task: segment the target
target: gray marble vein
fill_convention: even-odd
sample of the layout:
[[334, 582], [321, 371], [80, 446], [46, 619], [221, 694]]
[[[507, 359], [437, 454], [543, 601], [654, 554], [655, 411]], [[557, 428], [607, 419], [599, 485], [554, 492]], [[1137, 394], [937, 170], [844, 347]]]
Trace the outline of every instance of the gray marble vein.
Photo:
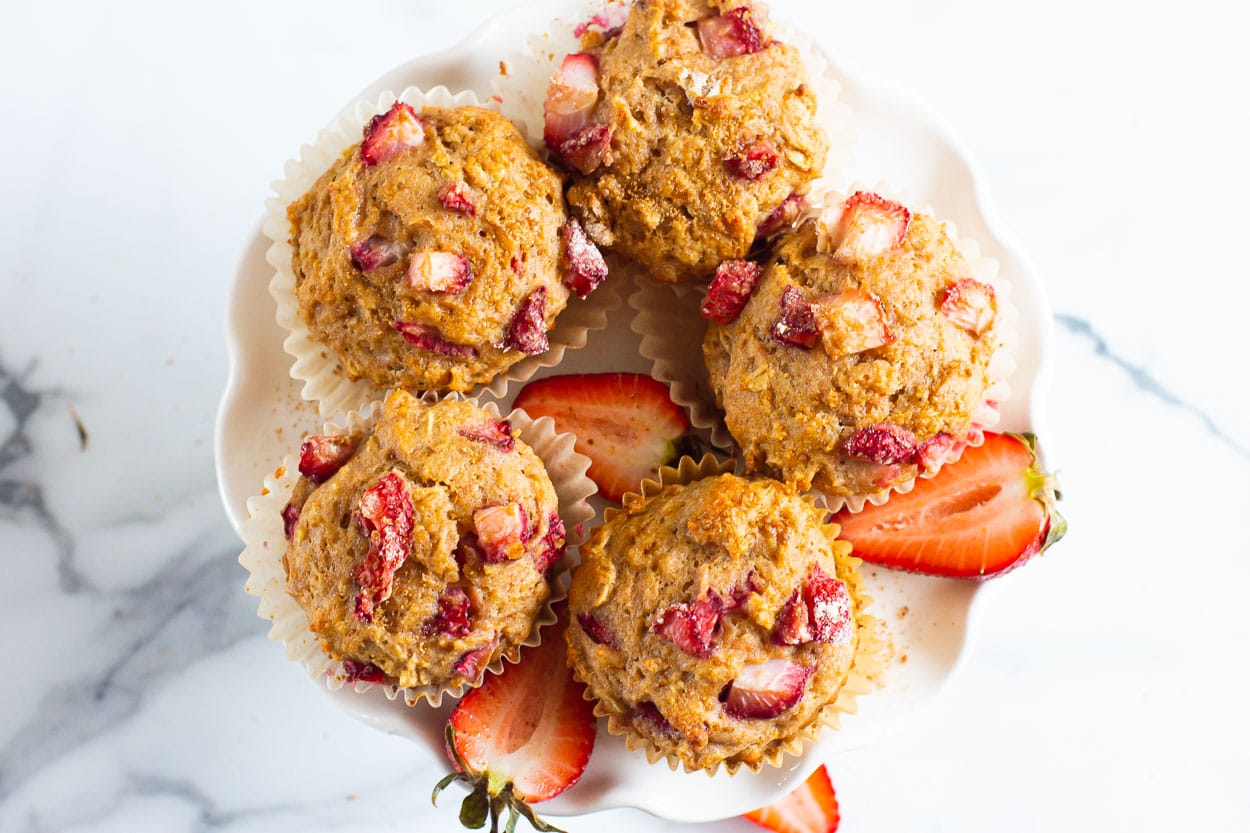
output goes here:
[[1056, 322], [1070, 332], [1089, 340], [1096, 354], [1118, 366], [1138, 388], [1168, 405], [1182, 410], [1198, 418], [1212, 435], [1243, 459], [1250, 460], [1250, 448], [1228, 433], [1207, 413], [1199, 406], [1183, 398], [1165, 386], [1143, 366], [1132, 362], [1115, 352], [1104, 337], [1084, 318], [1067, 314], [1055, 314]]

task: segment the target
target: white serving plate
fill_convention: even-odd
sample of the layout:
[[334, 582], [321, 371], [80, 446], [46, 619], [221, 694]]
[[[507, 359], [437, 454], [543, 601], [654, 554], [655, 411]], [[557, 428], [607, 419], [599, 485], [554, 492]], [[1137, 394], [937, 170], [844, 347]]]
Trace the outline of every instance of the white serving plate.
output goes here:
[[[785, 767], [713, 776], [671, 771], [665, 764], [649, 765], [641, 753], [627, 753], [622, 742], [601, 728], [590, 764], [578, 785], [538, 808], [545, 815], [569, 815], [630, 806], [676, 821], [709, 821], [737, 815], [770, 802], [800, 783], [821, 763], [844, 751], [864, 746], [899, 729], [925, 706], [954, 672], [968, 645], [973, 602], [992, 585], [912, 575], [865, 566], [867, 586], [875, 601], [873, 612], [886, 624], [896, 657], [906, 656], [906, 662], [891, 662], [882, 688], [859, 699], [859, 712], [843, 717], [841, 730], [827, 732], [799, 758], [787, 758]], [[859, 137], [854, 168], [846, 173], [846, 182], [886, 182], [956, 223], [961, 237], [978, 239], [986, 256], [996, 258], [1016, 309], [1015, 369], [1007, 380], [1013, 393], [1002, 410], [1000, 429], [1046, 434], [1042, 420], [1052, 315], [1036, 272], [996, 222], [975, 168], [957, 141], [912, 96], [855, 74], [829, 58], [843, 84], [842, 99], [853, 108]], [[216, 422], [216, 462], [221, 497], [236, 530], [246, 515], [246, 499], [259, 491], [265, 475], [322, 424], [313, 405], [301, 400], [268, 291], [272, 268], [264, 261], [268, 243], [258, 229], [240, 264], [229, 303], [227, 331], [231, 370]], [[500, 58], [522, 47], [525, 35], [544, 29], [552, 19], [579, 20], [585, 3], [578, 0], [542, 0], [500, 15], [455, 48], [409, 61], [369, 84], [357, 98], [376, 98], [381, 92], [410, 86], [472, 89], [487, 97]], [[441, 730], [452, 704], [435, 709], [386, 700], [379, 688], [359, 695], [347, 687], [334, 692], [315, 679], [314, 685], [354, 716], [371, 726], [412, 739], [423, 753], [445, 764]], [[586, 348], [569, 352], [561, 365], [536, 375], [612, 370], [650, 372], [651, 362], [638, 354], [639, 337], [629, 330], [633, 312], [625, 304], [609, 315], [609, 329], [591, 333]], [[311, 128], [306, 136], [291, 136], [292, 151], [316, 132]], [[500, 406], [507, 412], [515, 386]]]

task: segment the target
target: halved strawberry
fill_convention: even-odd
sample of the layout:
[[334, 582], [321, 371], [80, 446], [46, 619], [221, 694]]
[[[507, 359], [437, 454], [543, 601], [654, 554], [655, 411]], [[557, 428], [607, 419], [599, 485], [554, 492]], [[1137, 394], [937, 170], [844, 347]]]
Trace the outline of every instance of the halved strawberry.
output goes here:
[[826, 767], [822, 763], [804, 783], [780, 799], [764, 807], [744, 814], [744, 818], [775, 833], [836, 833], [840, 822], [839, 807]]
[[833, 519], [842, 525], [840, 536], [853, 543], [855, 555], [867, 561], [928, 574], [969, 577], [990, 577], [1010, 570], [1059, 540], [1066, 531], [1066, 523], [1054, 506], [1058, 496], [1055, 479], [1037, 469], [1034, 436], [1003, 434], [986, 431], [984, 445], [967, 448], [959, 460], [944, 466], [933, 479], [919, 479], [910, 493], [893, 495], [881, 506], [866, 505], [860, 513], [841, 512]]
[[752, 7], [745, 5], [730, 10], [724, 14], [702, 19], [697, 22], [697, 31], [702, 51], [712, 58], [720, 59], [759, 52], [766, 46], [763, 36], [754, 18]]
[[738, 318], [753, 292], [761, 274], [758, 263], [745, 260], [725, 260], [718, 266], [700, 310], [702, 316], [712, 321], [723, 324], [730, 324]]
[[563, 144], [590, 124], [600, 93], [598, 83], [599, 69], [597, 56], [587, 53], [567, 54], [549, 82], [544, 103], [544, 141], [549, 150], [557, 153]]
[[423, 249], [412, 254], [406, 274], [407, 281], [412, 290], [451, 294], [460, 292], [470, 283], [473, 277], [472, 265], [465, 257], [448, 252]]
[[362, 162], [367, 167], [385, 163], [409, 148], [421, 145], [424, 140], [424, 125], [412, 107], [406, 103], [396, 102], [387, 113], [374, 116], [365, 128], [360, 150]]
[[945, 290], [939, 311], [954, 323], [978, 336], [992, 325], [997, 307], [993, 286], [968, 278], [963, 278], [952, 283]]
[[557, 431], [574, 433], [576, 450], [592, 460], [588, 475], [599, 487], [600, 493], [607, 500], [618, 502], [626, 491], [637, 490], [644, 478], [654, 476], [660, 467], [676, 459], [678, 442], [690, 427], [684, 410], [672, 402], [666, 386], [648, 376], [634, 373], [602, 373], [553, 376], [528, 383], [515, 398], [514, 406], [525, 410], [533, 418], [548, 416], [554, 420]]
[[898, 246], [904, 240], [912, 216], [907, 208], [873, 193], [860, 191], [854, 194], [839, 206], [827, 209], [820, 215], [817, 228], [820, 250], [833, 253], [836, 259], [850, 263], [861, 262], [885, 254]]
[[859, 288], [847, 290], [811, 301], [810, 306], [821, 336], [825, 351], [834, 359], [890, 344], [895, 338], [889, 328], [879, 299], [872, 293]]
[[765, 719], [777, 716], [797, 704], [804, 694], [807, 682], [813, 672], [813, 667], [782, 659], [772, 659], [745, 666], [735, 679], [726, 685], [720, 696], [724, 710], [729, 716], [740, 719]]
[[298, 467], [301, 474], [316, 483], [321, 483], [333, 476], [355, 453], [355, 442], [352, 437], [344, 435], [310, 435], [303, 442], [300, 449], [300, 458]]
[[412, 547], [415, 516], [415, 510], [408, 484], [399, 473], [392, 471], [382, 477], [377, 484], [364, 492], [357, 501], [356, 515], [363, 530], [369, 539], [369, 551], [357, 566], [353, 576], [359, 588], [355, 601], [355, 616], [363, 622], [371, 624], [376, 607], [391, 597], [395, 573], [404, 562]]
[[527, 804], [551, 799], [579, 781], [593, 750], [596, 726], [591, 703], [583, 698], [584, 687], [572, 678], [566, 666], [565, 629], [568, 615], [566, 605], [558, 609], [559, 623], [544, 632], [541, 646], [524, 648], [518, 663], [491, 677], [464, 697], [452, 712], [446, 730], [446, 751], [456, 771], [441, 780], [434, 789], [434, 798], [452, 781], [463, 781], [472, 789], [461, 806], [460, 819], [468, 827], [481, 828], [489, 818], [494, 832], [505, 807], [512, 815], [507, 830], [514, 830], [518, 815], [525, 817], [538, 830], [556, 830], [538, 820]]

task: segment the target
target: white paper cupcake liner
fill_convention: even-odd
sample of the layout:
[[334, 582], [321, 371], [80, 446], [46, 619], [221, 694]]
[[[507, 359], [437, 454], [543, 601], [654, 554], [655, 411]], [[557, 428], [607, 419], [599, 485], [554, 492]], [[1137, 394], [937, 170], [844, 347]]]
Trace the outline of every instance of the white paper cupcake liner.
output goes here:
[[[693, 426], [709, 431], [714, 444], [740, 457], [741, 453], [725, 425], [722, 412], [718, 409], [701, 348], [707, 324], [698, 312], [707, 288], [701, 285], [666, 286], [643, 280], [638, 282], [627, 303], [636, 311], [630, 328], [642, 336], [640, 352], [652, 361], [652, 375], [669, 384], [674, 400], [688, 409]], [[982, 254], [978, 241], [959, 237], [954, 222], [942, 219], [941, 224], [968, 262], [970, 276], [993, 287], [997, 301], [999, 345], [989, 363], [988, 374], [991, 381], [983, 404], [976, 410], [967, 440], [943, 465], [956, 461], [966, 447], [982, 445], [985, 430], [994, 428], [999, 418], [999, 405], [1009, 399], [1012, 391], [1006, 380], [1015, 369], [1014, 351], [1018, 341], [1018, 312], [1011, 300], [1011, 282], [1000, 274], [997, 261]], [[844, 192], [826, 187], [813, 191], [801, 220], [816, 215], [823, 206], [837, 204], [854, 191], [867, 190], [902, 203], [914, 212], [937, 216], [932, 208], [881, 182], [873, 186], [853, 185]], [[913, 478], [890, 488], [863, 496], [837, 496], [815, 491], [819, 504], [834, 513], [844, 508], [859, 513], [865, 504], [882, 505], [892, 493], [906, 494], [916, 485]], [[923, 478], [933, 478], [940, 467], [917, 474]]]
[[[495, 101], [481, 102], [473, 91], [454, 93], [440, 85], [428, 91], [410, 86], [397, 95], [388, 91], [371, 101], [362, 101], [342, 112], [310, 144], [302, 147], [298, 157], [285, 163], [284, 178], [271, 184], [276, 196], [266, 201], [267, 214], [262, 230], [271, 243], [265, 258], [275, 271], [269, 287], [277, 306], [276, 319], [287, 335], [283, 348], [295, 359], [289, 375], [302, 384], [301, 397], [317, 404], [320, 415], [327, 420], [362, 408], [385, 393], [365, 379], [350, 379], [330, 349], [315, 340], [300, 315], [296, 295], [287, 207], [309, 190], [346, 149], [360, 141], [364, 126], [376, 115], [387, 111], [398, 100], [419, 110], [426, 105], [440, 107], [480, 106], [497, 110]], [[584, 347], [588, 332], [607, 327], [607, 313], [620, 306], [620, 293], [609, 279], [582, 301], [573, 296], [548, 333], [550, 348], [547, 352], [520, 360], [491, 381], [468, 392], [472, 397], [486, 394], [501, 400], [512, 382], [524, 383], [540, 369], [560, 363], [566, 350]]]
[[[581, 50], [579, 38], [573, 31], [599, 13], [622, 19], [633, 0], [575, 0], [570, 2], [568, 15], [551, 20], [543, 30], [529, 35], [525, 42], [503, 59], [501, 73], [495, 77], [492, 87], [502, 113], [520, 127], [534, 147], [543, 148], [544, 117], [543, 108], [548, 83], [564, 56]], [[816, 121], [827, 133], [829, 145], [824, 174], [816, 183], [836, 182], [837, 173], [851, 167], [856, 134], [852, 110], [840, 97], [842, 83], [820, 49], [807, 37], [788, 24], [770, 16], [769, 20], [777, 39], [796, 48], [802, 57], [817, 101]]]
[[[749, 771], [758, 772], [766, 766], [782, 767], [787, 757], [800, 757], [809, 743], [814, 741], [827, 729], [835, 730], [840, 726], [840, 714], [854, 714], [857, 709], [857, 698], [878, 688], [887, 655], [887, 646], [879, 619], [869, 612], [873, 602], [858, 571], [862, 560], [850, 555], [850, 547], [844, 545], [845, 552], [834, 553], [840, 568], [838, 572], [856, 603], [856, 628], [858, 641], [854, 659], [846, 680], [835, 699], [823, 707], [812, 722], [788, 741], [775, 747], [757, 763], [729, 760], [695, 771], [714, 776], [723, 768], [731, 777], [745, 766]], [[685, 455], [674, 465], [661, 468], [656, 479], [644, 480], [638, 492], [625, 496], [623, 502], [640, 496], [649, 497], [672, 485], [686, 484], [708, 477], [730, 472], [742, 474], [738, 461], [722, 460], [706, 453], [699, 461]], [[609, 734], [622, 737], [628, 751], [642, 751], [650, 765], [664, 760], [671, 770], [687, 769], [677, 755], [664, 753], [633, 730], [631, 722], [604, 707], [591, 693], [588, 682], [579, 678], [574, 668], [574, 676], [588, 686], [583, 697], [593, 702], [595, 715], [605, 719]], [[825, 523], [823, 529], [830, 542], [836, 541], [840, 528], [835, 523]], [[605, 511], [605, 524], [624, 510], [613, 506]], [[802, 497], [805, 502], [816, 506], [816, 496], [810, 493]]]
[[[246, 591], [259, 598], [258, 617], [271, 621], [269, 639], [285, 644], [287, 658], [300, 663], [311, 678], [324, 680], [328, 689], [338, 690], [348, 683], [343, 663], [326, 655], [303, 610], [286, 591], [286, 576], [282, 561], [288, 545], [281, 514], [300, 476], [298, 470], [299, 455], [288, 455], [274, 472], [267, 476], [260, 494], [247, 500], [248, 517], [239, 529], [246, 546], [238, 560], [249, 572]], [[529, 637], [521, 645], [513, 646], [487, 667], [487, 673], [498, 674], [504, 669], [504, 660], [515, 664], [520, 658], [521, 647], [541, 644], [544, 628], [557, 620], [552, 606], [567, 596], [571, 567], [577, 560], [576, 549], [584, 539], [581, 528], [596, 514], [587, 501], [597, 489], [586, 475], [590, 460], [575, 451], [572, 434], [557, 434], [552, 419], [545, 417], [534, 420], [518, 409], [505, 417], [544, 464], [559, 499], [559, 515], [566, 525], [566, 553], [551, 570], [551, 595], [539, 613]], [[466, 683], [453, 687], [428, 686], [401, 688], [391, 685], [380, 686], [389, 700], [400, 698], [411, 707], [423, 699], [438, 708], [444, 695], [459, 697], [472, 686]], [[323, 434], [366, 434], [381, 413], [381, 402], [374, 402], [363, 410], [350, 412], [342, 422], [325, 424]], [[352, 686], [357, 693], [368, 692], [375, 684], [358, 680]], [[500, 411], [492, 401], [480, 406], [498, 420]], [[441, 398], [474, 401], [452, 393]], [[428, 393], [422, 401], [435, 402], [440, 398]]]

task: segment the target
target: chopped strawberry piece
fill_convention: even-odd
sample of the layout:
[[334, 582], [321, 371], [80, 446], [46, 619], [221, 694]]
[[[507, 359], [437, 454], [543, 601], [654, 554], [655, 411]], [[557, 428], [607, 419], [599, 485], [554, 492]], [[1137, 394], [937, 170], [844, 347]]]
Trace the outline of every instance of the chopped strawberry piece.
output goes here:
[[288, 502], [282, 511], [281, 515], [283, 522], [284, 530], [284, 534], [287, 540], [291, 540], [297, 523], [301, 514], [301, 508], [297, 506], [292, 502]]
[[763, 719], [775, 717], [793, 707], [804, 695], [807, 682], [814, 671], [813, 667], [781, 659], [773, 659], [745, 666], [735, 679], [725, 687], [720, 696], [724, 710], [729, 716], [740, 719]]
[[917, 442], [914, 434], [906, 429], [889, 423], [882, 423], [857, 430], [844, 442], [843, 449], [846, 456], [885, 465], [908, 463], [914, 459], [917, 451]]
[[699, 657], [709, 657], [715, 648], [715, 635], [724, 606], [723, 601], [715, 591], [711, 591], [692, 602], [673, 605], [659, 614], [652, 626], [656, 634], [690, 654]]
[[565, 267], [564, 282], [578, 297], [583, 299], [607, 277], [609, 271], [608, 266], [600, 251], [586, 234], [580, 223], [574, 218], [570, 218], [562, 228]]
[[464, 589], [457, 587], [449, 587], [437, 601], [438, 611], [423, 624], [422, 631], [424, 635], [442, 634], [453, 637], [462, 637], [471, 632], [472, 602], [470, 596]]
[[617, 6], [605, 8], [602, 12], [594, 14], [589, 20], [578, 24], [573, 31], [575, 37], [580, 39], [593, 28], [599, 29], [605, 40], [615, 37], [622, 31], [629, 7]]
[[544, 536], [540, 547], [534, 555], [536, 569], [541, 573], [545, 573], [565, 554], [566, 538], [566, 530], [563, 522], [557, 513], [552, 513], [548, 520], [548, 533]]
[[814, 634], [810, 619], [810, 611], [800, 589], [796, 589], [783, 605], [778, 614], [774, 625], [773, 640], [777, 645], [799, 645], [812, 641]]
[[493, 563], [515, 560], [524, 554], [524, 542], [527, 536], [529, 525], [528, 515], [520, 503], [514, 501], [506, 504], [477, 508], [473, 514], [473, 524], [484, 560]]
[[860, 191], [854, 194], [839, 207], [826, 210], [817, 222], [822, 251], [831, 251], [838, 260], [854, 263], [861, 262], [880, 256], [896, 248], [902, 243], [910, 223], [911, 212], [903, 206], [872, 193]]
[[460, 426], [457, 430], [458, 434], [468, 439], [490, 445], [501, 451], [510, 452], [515, 448], [515, 439], [511, 423], [506, 420], [490, 420], [485, 422]]
[[917, 450], [916, 461], [920, 469], [925, 472], [932, 472], [938, 470], [947, 462], [954, 458], [961, 448], [961, 444], [951, 435], [944, 432], [940, 432], [921, 444]]
[[365, 129], [360, 153], [363, 164], [367, 167], [385, 163], [409, 148], [421, 145], [424, 140], [424, 125], [412, 107], [406, 103], [396, 102], [387, 113], [374, 116]]
[[454, 666], [453, 671], [462, 678], [471, 682], [476, 682], [482, 675], [490, 661], [499, 642], [499, 637], [496, 633], [489, 642], [462, 655]]
[[996, 299], [993, 287], [970, 278], [964, 278], [954, 282], [946, 288], [940, 308], [941, 313], [957, 325], [969, 331], [975, 336], [979, 336], [992, 325], [996, 310]]
[[626, 491], [638, 489], [644, 478], [655, 475], [659, 468], [677, 457], [677, 441], [691, 428], [685, 411], [671, 401], [667, 386], [645, 375], [630, 373], [603, 373], [554, 376], [529, 382], [516, 397], [514, 406], [523, 409], [534, 419], [547, 415], [554, 420], [557, 432], [571, 432], [575, 437], [575, 450], [591, 459], [588, 475], [599, 487], [601, 497], [618, 503]]
[[817, 566], [813, 566], [808, 572], [803, 589], [804, 597], [810, 616], [813, 640], [838, 645], [849, 642], [854, 633], [850, 596], [846, 586], [841, 580], [826, 574]]
[[662, 714], [654, 703], [649, 701], [644, 701], [637, 704], [635, 711], [638, 717], [650, 725], [659, 733], [664, 735], [673, 736], [677, 734], [676, 729], [666, 717]]
[[740, 6], [720, 15], [697, 21], [697, 31], [702, 51], [710, 57], [720, 59], [758, 52], [765, 48], [763, 36], [754, 19], [752, 9], [748, 6]]
[[507, 349], [515, 349], [527, 355], [534, 355], [546, 352], [549, 348], [549, 342], [546, 330], [545, 313], [546, 287], [539, 287], [528, 296], [512, 320], [503, 346]]
[[838, 803], [826, 767], [822, 763], [804, 783], [777, 801], [744, 815], [746, 819], [775, 833], [836, 833], [840, 823]]
[[439, 202], [445, 209], [471, 217], [476, 216], [476, 205], [473, 191], [463, 181], [445, 184], [438, 193]]
[[779, 155], [769, 142], [760, 140], [725, 159], [724, 163], [728, 170], [737, 177], [753, 181], [758, 180], [775, 169], [779, 161]]
[[[583, 697], [585, 687], [574, 679], [567, 668], [565, 631], [568, 619], [566, 606], [559, 606], [557, 624], [544, 632], [541, 645], [523, 649], [518, 664], [506, 663], [501, 673], [491, 676], [464, 697], [451, 713], [446, 734], [446, 748], [459, 780], [468, 782], [470, 792], [467, 807], [491, 812], [490, 830], [504, 830], [498, 816], [506, 806], [532, 818], [532, 811], [519, 802], [539, 802], [552, 798], [579, 781], [594, 748], [596, 722], [592, 704]], [[516, 815], [506, 829], [515, 828]], [[473, 795], [480, 796], [475, 805]]]
[[439, 330], [432, 326], [412, 322], [396, 321], [394, 326], [404, 339], [423, 350], [455, 358], [475, 358], [478, 354], [478, 350], [470, 345], [457, 344], [444, 338]]
[[810, 305], [806, 300], [801, 290], [794, 286], [787, 286], [780, 297], [780, 315], [771, 330], [771, 338], [778, 343], [811, 350], [820, 334]]
[[300, 448], [299, 470], [301, 474], [316, 483], [324, 482], [334, 475], [355, 454], [355, 442], [350, 436], [340, 435], [311, 435], [305, 439]]
[[945, 465], [935, 477], [919, 480], [908, 494], [895, 494], [882, 506], [866, 505], [861, 513], [840, 512], [833, 519], [841, 525], [841, 537], [853, 543], [855, 555], [871, 562], [936, 575], [972, 577], [991, 577], [1018, 566], [1060, 539], [1066, 531], [1066, 523], [1055, 507], [1057, 496], [1054, 479], [1037, 468], [1032, 437], [986, 432], [983, 446], [966, 448], [959, 460]]
[[566, 142], [590, 125], [600, 93], [598, 83], [599, 69], [597, 56], [587, 53], [573, 53], [565, 56], [560, 66], [553, 75], [549, 83], [544, 104], [544, 141], [548, 149], [558, 153]]
[[762, 592], [764, 588], [763, 582], [757, 575], [755, 570], [751, 570], [743, 581], [733, 587], [724, 601], [723, 606], [723, 612], [727, 613], [742, 606], [746, 602], [750, 595]]
[[718, 266], [700, 310], [703, 317], [721, 324], [729, 324], [737, 319], [748, 301], [760, 277], [760, 268], [757, 262], [742, 260], [725, 260]]
[[358, 681], [381, 685], [387, 685], [389, 681], [384, 672], [373, 663], [361, 662], [349, 659], [342, 662], [345, 682], [354, 683]]
[[614, 130], [611, 125], [601, 123], [589, 125], [573, 133], [561, 144], [556, 152], [560, 159], [568, 166], [584, 174], [589, 174], [602, 165], [609, 165], [613, 162], [610, 147]]
[[760, 243], [785, 229], [792, 227], [802, 213], [806, 206], [806, 198], [799, 194], [791, 194], [770, 213], [760, 225], [757, 230], [756, 243]]
[[460, 292], [469, 284], [473, 277], [472, 266], [466, 258], [447, 252], [424, 249], [412, 254], [406, 274], [406, 278], [410, 287], [418, 291], [452, 294]]
[[354, 578], [360, 588], [355, 601], [355, 614], [357, 618], [371, 624], [376, 607], [391, 597], [395, 573], [404, 562], [412, 546], [415, 512], [408, 485], [398, 473], [391, 472], [382, 477], [376, 485], [363, 493], [357, 502], [356, 513], [370, 540], [370, 549], [355, 571]]
[[817, 325], [820, 330], [824, 348], [831, 358], [836, 358], [887, 345], [895, 339], [886, 322], [884, 312], [877, 296], [862, 289], [850, 289], [814, 300], [810, 305]]
[[353, 266], [362, 272], [368, 272], [391, 265], [398, 261], [401, 254], [401, 247], [395, 242], [384, 236], [375, 234], [351, 244], [349, 251]]
[[578, 614], [578, 622], [585, 633], [595, 643], [619, 650], [619, 644], [615, 636], [602, 621], [590, 614]]

